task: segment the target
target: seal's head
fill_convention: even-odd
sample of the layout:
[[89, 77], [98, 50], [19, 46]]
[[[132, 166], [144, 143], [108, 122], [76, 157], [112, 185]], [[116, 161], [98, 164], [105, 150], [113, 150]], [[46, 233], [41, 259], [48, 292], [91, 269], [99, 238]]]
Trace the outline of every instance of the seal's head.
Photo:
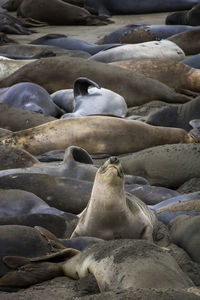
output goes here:
[[99, 169], [96, 175], [96, 179], [99, 180], [106, 182], [108, 184], [113, 185], [117, 185], [121, 182], [122, 184], [124, 181], [124, 174], [122, 168], [122, 166], [118, 158], [116, 157], [110, 157]]

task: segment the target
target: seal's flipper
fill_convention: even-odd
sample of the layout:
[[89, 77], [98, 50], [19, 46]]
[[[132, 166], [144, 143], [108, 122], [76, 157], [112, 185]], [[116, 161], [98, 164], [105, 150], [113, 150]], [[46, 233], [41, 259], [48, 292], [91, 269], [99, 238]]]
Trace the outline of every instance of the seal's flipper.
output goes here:
[[6, 256], [2, 259], [3, 261], [8, 267], [12, 269], [16, 269], [31, 262], [30, 258], [28, 258], [21, 256]]
[[95, 26], [100, 25], [105, 25], [110, 24], [115, 22], [111, 20], [104, 16], [103, 16], [88, 15], [84, 17], [84, 22], [85, 20], [84, 24], [89, 25], [94, 25], [92, 26], [97, 25]]
[[93, 164], [93, 162], [92, 158], [87, 151], [79, 147], [75, 146], [71, 146], [67, 148], [65, 152], [63, 163], [68, 163], [70, 161], [76, 161], [80, 163], [91, 164]]
[[93, 86], [99, 89], [100, 89], [100, 86], [98, 84], [91, 80], [85, 77], [80, 77], [76, 79], [74, 83], [74, 98], [75, 98], [79, 96], [83, 96], [88, 95], [88, 88], [91, 86]]
[[190, 135], [196, 139], [196, 142], [200, 142], [200, 119], [194, 119], [195, 120], [191, 120], [189, 123], [193, 128], [193, 129], [189, 131]]
[[31, 263], [21, 267], [19, 270], [15, 271], [8, 272], [7, 274], [0, 278], [0, 287], [6, 287], [4, 286], [15, 287], [26, 287], [35, 284], [40, 283], [44, 281], [49, 280], [58, 276], [60, 276], [64, 275], [63, 272], [63, 268], [62, 270], [61, 264], [55, 263], [43, 262], [41, 263]]
[[103, 6], [99, 6], [98, 9], [98, 15], [101, 16], [108, 18], [112, 17], [111, 16], [110, 12], [108, 10], [105, 6], [101, 5]]
[[47, 239], [48, 242], [53, 248], [58, 249], [65, 249], [65, 247], [53, 233], [44, 228], [40, 226], [35, 226], [34, 228], [43, 236]]

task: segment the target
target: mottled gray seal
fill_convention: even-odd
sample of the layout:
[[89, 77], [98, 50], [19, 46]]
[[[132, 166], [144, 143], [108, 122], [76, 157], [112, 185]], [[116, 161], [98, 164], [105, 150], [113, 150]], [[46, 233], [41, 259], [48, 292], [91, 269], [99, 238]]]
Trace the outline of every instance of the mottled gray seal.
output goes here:
[[[0, 138], [1, 144], [8, 145], [24, 149], [32, 154], [37, 155], [51, 150], [64, 149], [71, 145], [81, 147], [91, 154], [103, 154], [116, 155], [134, 152], [158, 145], [182, 143], [193, 143], [198, 140], [182, 129], [166, 127], [153, 126], [137, 121], [127, 120], [115, 117], [95, 116], [82, 116], [84, 117], [70, 118], [54, 121], [36, 127], [21, 131], [16, 132], [4, 137]], [[198, 136], [198, 126], [196, 130], [193, 134]], [[140, 139], [142, 135], [144, 139]]]
[[196, 26], [200, 25], [200, 5], [197, 1], [198, 4], [194, 5], [190, 10], [186, 11], [182, 11], [176, 12], [167, 16], [166, 21], [165, 19], [166, 24], [171, 25], [177, 24], [186, 25]]
[[[125, 117], [127, 110], [127, 106], [125, 101], [123, 97], [118, 94], [113, 92], [110, 90], [103, 88], [101, 88], [98, 84], [91, 80], [84, 77], [80, 77], [75, 80], [73, 94], [74, 92], [74, 107], [72, 113], [64, 114], [61, 118], [73, 117], [77, 117], [92, 114], [109, 114], [118, 116]], [[95, 86], [93, 88], [87, 89], [91, 86]]]
[[101, 238], [106, 240], [115, 239], [127, 238], [144, 239], [152, 242], [156, 234], [157, 226], [157, 221], [155, 216], [147, 206], [140, 200], [138, 198], [125, 195], [124, 186], [124, 176], [120, 162], [116, 157], [112, 157], [106, 161], [102, 167], [100, 167], [96, 174], [94, 183], [90, 199], [84, 211], [82, 212], [77, 225], [71, 237], [82, 236], [91, 236]]
[[200, 244], [199, 233], [200, 219], [200, 215], [196, 216], [189, 216], [183, 215], [177, 217], [171, 221], [170, 225], [170, 229], [169, 236], [171, 241], [176, 244], [180, 247], [184, 249], [192, 258], [196, 262], [200, 263]]
[[101, 51], [96, 54], [89, 57], [89, 60], [94, 60], [107, 63], [112, 62], [131, 59], [156, 58], [168, 58], [179, 61], [185, 58], [185, 54], [184, 54], [183, 50], [174, 43], [170, 41], [164, 39], [160, 41], [151, 41], [142, 43], [134, 44], [121, 45], [121, 46]]

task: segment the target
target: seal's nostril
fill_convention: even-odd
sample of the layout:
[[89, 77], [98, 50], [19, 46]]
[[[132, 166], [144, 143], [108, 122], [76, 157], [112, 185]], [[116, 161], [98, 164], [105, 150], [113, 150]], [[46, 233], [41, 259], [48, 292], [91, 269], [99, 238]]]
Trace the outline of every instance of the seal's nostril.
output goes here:
[[118, 163], [119, 161], [117, 157], [111, 157], [110, 159], [110, 163]]

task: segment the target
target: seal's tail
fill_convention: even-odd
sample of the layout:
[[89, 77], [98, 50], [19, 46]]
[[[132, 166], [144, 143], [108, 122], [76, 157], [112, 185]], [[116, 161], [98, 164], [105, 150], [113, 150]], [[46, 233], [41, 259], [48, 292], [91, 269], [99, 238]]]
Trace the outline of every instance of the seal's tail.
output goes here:
[[189, 123], [193, 128], [193, 129], [189, 131], [191, 132], [189, 132], [191, 136], [192, 136], [197, 140], [195, 141], [200, 142], [200, 119], [193, 119], [195, 120], [191, 120]]

